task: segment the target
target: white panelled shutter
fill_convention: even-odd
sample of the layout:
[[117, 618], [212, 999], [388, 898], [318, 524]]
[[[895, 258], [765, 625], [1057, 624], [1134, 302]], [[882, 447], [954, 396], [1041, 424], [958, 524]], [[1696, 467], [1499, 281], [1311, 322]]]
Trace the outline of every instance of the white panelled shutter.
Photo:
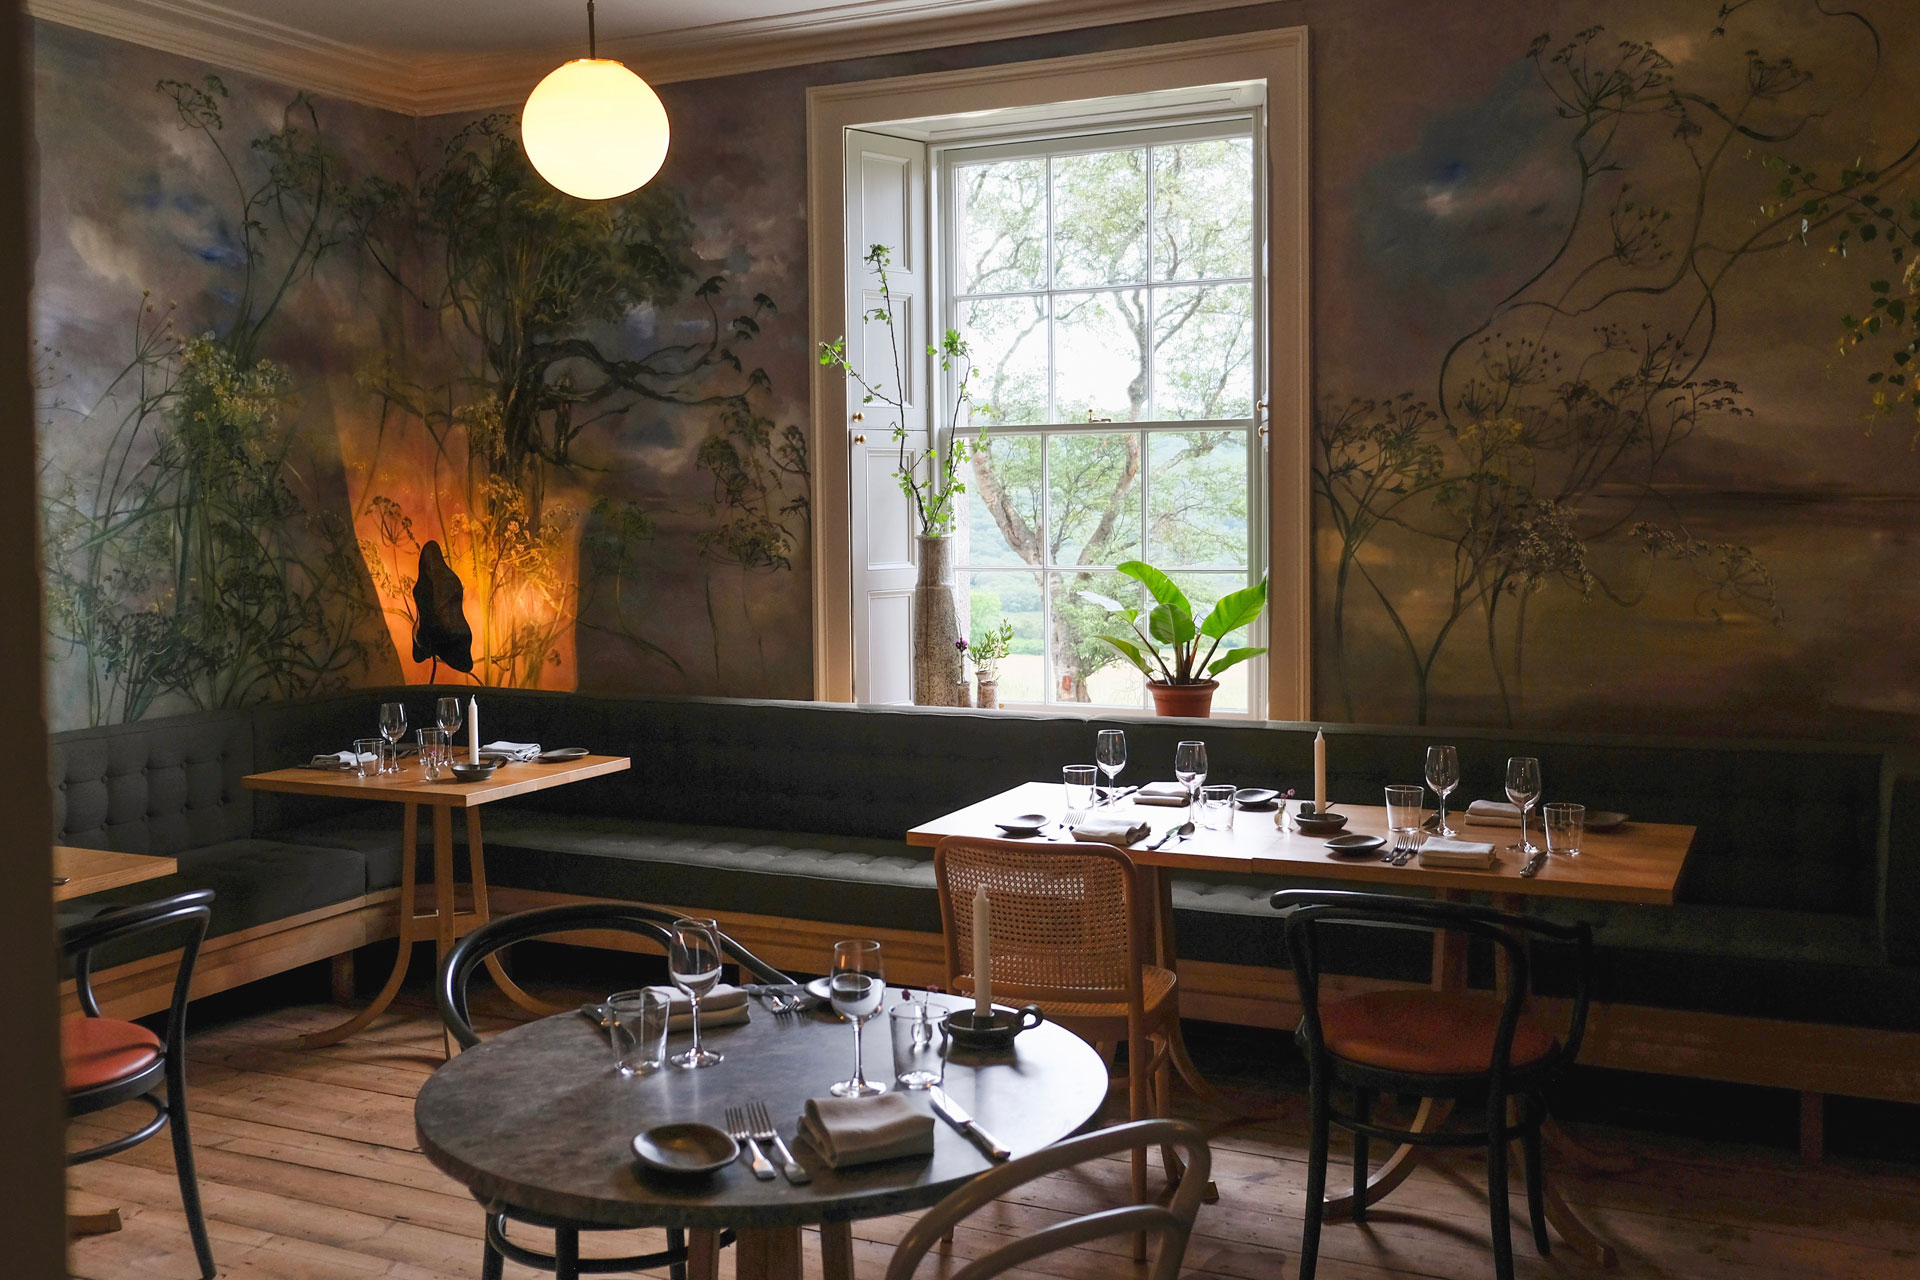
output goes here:
[[[931, 362], [927, 356], [930, 271], [928, 256], [926, 189], [927, 150], [922, 143], [856, 130], [846, 131], [847, 314], [850, 360], [869, 382], [893, 392], [893, 340], [897, 337], [905, 376], [906, 428], [923, 443], [930, 425]], [[885, 406], [863, 406], [856, 386], [848, 384], [848, 413], [864, 413], [864, 422], [849, 422], [850, 489], [855, 702], [903, 704], [912, 703], [911, 603], [915, 577], [916, 526], [909, 501], [892, 476], [899, 453], [890, 433], [891, 418]], [[896, 335], [883, 323], [858, 319], [881, 305], [877, 279], [863, 260], [873, 244], [885, 244], [893, 253], [888, 271]]]

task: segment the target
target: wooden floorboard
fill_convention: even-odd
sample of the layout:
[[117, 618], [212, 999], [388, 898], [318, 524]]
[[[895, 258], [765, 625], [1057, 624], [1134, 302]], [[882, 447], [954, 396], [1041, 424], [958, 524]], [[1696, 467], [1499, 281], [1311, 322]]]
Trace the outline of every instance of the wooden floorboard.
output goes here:
[[[192, 1041], [190, 1116], [215, 1256], [223, 1276], [284, 1280], [440, 1280], [479, 1274], [479, 1212], [464, 1190], [426, 1163], [413, 1142], [411, 1098], [441, 1057], [441, 1033], [428, 1002], [414, 997], [396, 1006], [398, 1014], [343, 1045], [302, 1051], [295, 1039], [340, 1017], [331, 1005], [279, 1009], [197, 1032]], [[1593, 1176], [1550, 1161], [1554, 1183], [1620, 1255], [1622, 1277], [1909, 1280], [1920, 1274], [1920, 1167], [1837, 1159], [1810, 1166], [1774, 1149], [1693, 1138], [1589, 1129], [1578, 1135], [1598, 1147], [1631, 1151], [1636, 1163], [1625, 1173]], [[1235, 1079], [1212, 1108], [1184, 1099], [1180, 1109], [1212, 1130], [1219, 1203], [1201, 1209], [1187, 1271], [1202, 1280], [1278, 1280], [1295, 1275], [1304, 1181], [1304, 1100], [1288, 1087]], [[1329, 1280], [1490, 1276], [1483, 1170], [1473, 1156], [1456, 1153], [1419, 1169], [1363, 1226], [1332, 1224], [1324, 1231], [1319, 1274]], [[89, 1280], [183, 1280], [198, 1275], [180, 1206], [169, 1143], [159, 1140], [69, 1171], [70, 1188], [121, 1209], [122, 1231], [72, 1243], [71, 1273]], [[983, 1211], [957, 1232], [950, 1255], [928, 1259], [921, 1276], [941, 1276], [1006, 1241], [1122, 1196], [1127, 1184], [1126, 1162], [1118, 1159], [1044, 1179]], [[1116, 1280], [1145, 1274], [1129, 1260], [1126, 1241], [1111, 1241], [1036, 1262], [1011, 1280]], [[860, 1280], [878, 1280], [911, 1218], [855, 1223], [855, 1261]], [[1516, 1274], [1524, 1280], [1608, 1275], [1563, 1249], [1541, 1259], [1518, 1219], [1514, 1233]], [[72, 1146], [93, 1145], [140, 1115], [128, 1108], [78, 1120], [69, 1131]], [[590, 1253], [626, 1252], [654, 1245], [639, 1233], [592, 1237]], [[482, 1025], [496, 1029], [512, 1021], [499, 1005], [483, 1010]], [[820, 1280], [819, 1242], [808, 1238], [808, 1280]], [[509, 1278], [541, 1274], [509, 1263]], [[544, 995], [562, 1003], [575, 993], [550, 989]]]

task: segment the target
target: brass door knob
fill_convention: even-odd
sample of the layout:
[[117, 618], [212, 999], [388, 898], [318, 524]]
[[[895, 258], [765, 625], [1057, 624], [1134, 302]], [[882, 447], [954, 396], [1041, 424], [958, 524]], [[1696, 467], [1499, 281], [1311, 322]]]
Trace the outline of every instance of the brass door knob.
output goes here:
[[866, 443], [866, 437], [862, 434], [855, 434], [853, 437], [853, 443], [862, 445]]

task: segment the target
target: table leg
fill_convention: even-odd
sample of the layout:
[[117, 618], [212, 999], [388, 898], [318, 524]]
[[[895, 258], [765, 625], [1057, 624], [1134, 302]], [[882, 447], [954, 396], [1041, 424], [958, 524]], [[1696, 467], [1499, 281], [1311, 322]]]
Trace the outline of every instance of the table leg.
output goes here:
[[801, 1234], [798, 1227], [773, 1227], [769, 1228], [743, 1228], [738, 1231], [735, 1243], [735, 1280], [802, 1280]]
[[822, 1222], [820, 1232], [824, 1280], [854, 1280], [853, 1246], [850, 1221]]
[[401, 880], [398, 903], [398, 948], [394, 966], [382, 988], [367, 1007], [348, 1020], [329, 1029], [302, 1035], [298, 1042], [303, 1048], [317, 1048], [340, 1042], [359, 1032], [387, 1010], [401, 988], [409, 963], [413, 943], [424, 938], [424, 919], [415, 915], [417, 893], [415, 860], [418, 832], [418, 805], [406, 802], [403, 806], [401, 869]]
[[[473, 918], [475, 927], [486, 924], [491, 918], [486, 877], [480, 811], [476, 805], [466, 808], [467, 841], [469, 854]], [[497, 954], [486, 957], [485, 964], [499, 989], [516, 1005], [537, 1016], [551, 1016], [564, 1010], [532, 996], [512, 980]]]
[[686, 1268], [687, 1280], [717, 1280], [720, 1248], [716, 1231], [691, 1228], [687, 1233], [687, 1261]]
[[[1154, 936], [1156, 964], [1177, 974], [1178, 963], [1171, 898], [1171, 876], [1162, 867], [1141, 868], [1149, 876], [1154, 905]], [[1202, 1100], [1212, 1101], [1218, 1098], [1217, 1090], [1201, 1076], [1186, 1047], [1180, 1022], [1176, 1019], [1167, 1027], [1168, 1053], [1174, 1069]]]

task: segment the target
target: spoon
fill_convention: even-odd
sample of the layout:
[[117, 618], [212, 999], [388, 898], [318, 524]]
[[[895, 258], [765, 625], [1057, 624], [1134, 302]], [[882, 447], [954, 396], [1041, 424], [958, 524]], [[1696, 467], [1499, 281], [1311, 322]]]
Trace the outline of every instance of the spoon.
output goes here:
[[1184, 837], [1192, 833], [1195, 828], [1194, 823], [1190, 820], [1169, 830], [1159, 840], [1149, 847], [1150, 850], [1159, 850], [1176, 837]]

